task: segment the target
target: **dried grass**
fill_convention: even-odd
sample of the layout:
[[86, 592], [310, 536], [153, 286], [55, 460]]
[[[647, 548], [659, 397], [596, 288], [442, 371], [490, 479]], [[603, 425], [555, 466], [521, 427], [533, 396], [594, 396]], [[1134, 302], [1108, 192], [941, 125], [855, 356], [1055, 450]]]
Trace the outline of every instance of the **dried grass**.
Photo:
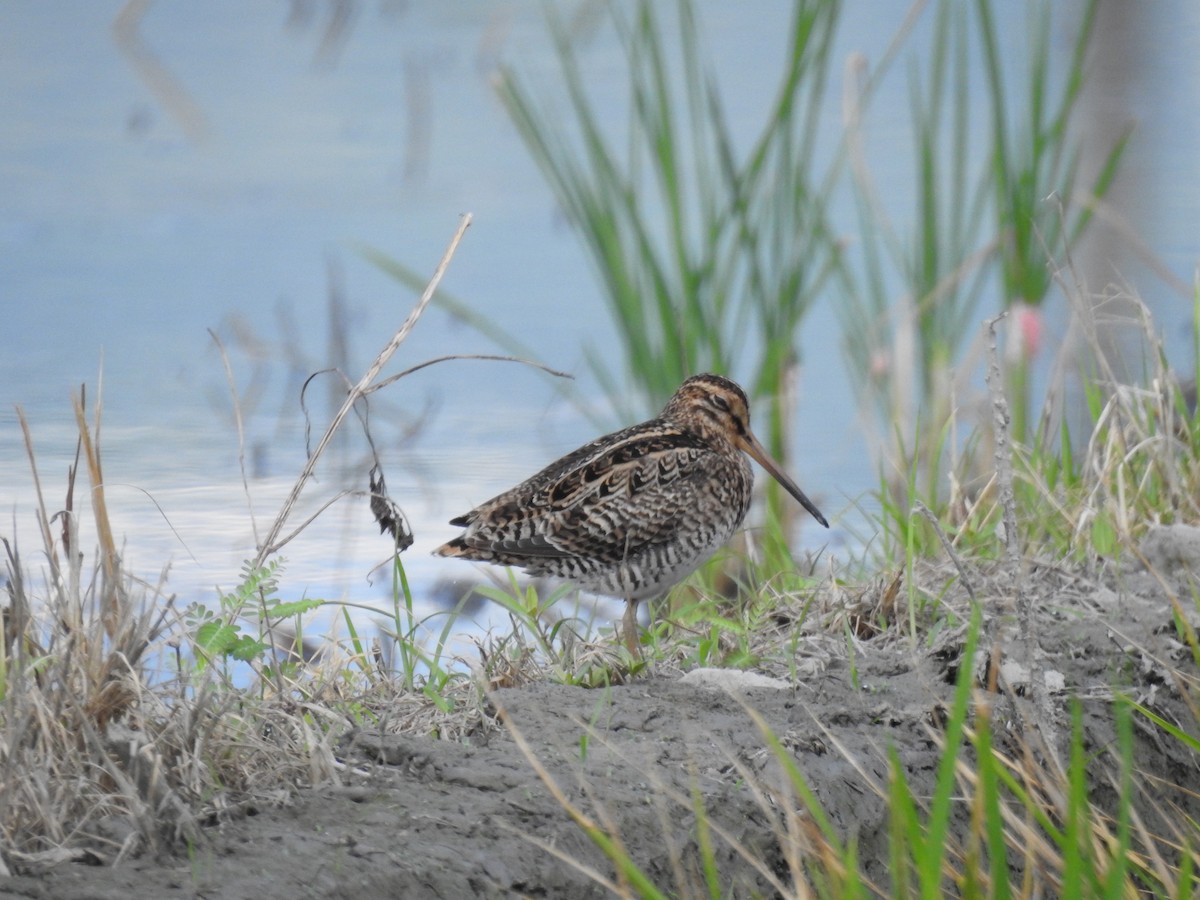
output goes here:
[[[292, 670], [257, 668], [253, 689], [237, 689], [217, 666], [199, 664], [203, 657], [164, 583], [146, 584], [124, 569], [107, 509], [101, 454], [102, 405], [97, 401], [89, 423], [84, 393], [74, 403], [80, 443], [59, 510], [46, 498], [29, 423], [18, 408], [36, 493], [42, 572], [34, 572], [23, 549], [4, 538], [8, 606], [3, 611], [4, 650], [0, 660], [0, 864], [29, 872], [70, 859], [114, 864], [138, 852], [178, 849], [196, 842], [201, 824], [286, 800], [300, 787], [340, 777], [335, 742], [358, 720], [385, 721], [393, 728], [457, 738], [486, 725], [475, 687], [465, 678], [446, 687], [455, 715], [447, 715], [430, 696], [402, 689], [357, 647], [332, 647], [313, 663]], [[281, 529], [334, 429], [371, 387], [376, 376], [421, 315], [471, 218], [466, 216], [425, 295], [362, 380], [353, 387], [260, 547], [260, 562], [288, 541]], [[98, 547], [95, 561], [86, 564], [80, 538], [79, 481], [86, 473]]]

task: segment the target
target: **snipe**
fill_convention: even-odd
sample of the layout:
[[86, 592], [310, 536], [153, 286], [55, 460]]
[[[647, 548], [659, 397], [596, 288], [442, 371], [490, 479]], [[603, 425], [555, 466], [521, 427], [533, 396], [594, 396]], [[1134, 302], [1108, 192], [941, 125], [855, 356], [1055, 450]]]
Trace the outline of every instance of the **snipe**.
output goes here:
[[750, 430], [747, 396], [736, 383], [720, 375], [704, 374], [687, 378], [657, 417], [598, 439], [561, 458], [522, 483], [449, 522], [467, 530], [434, 551], [438, 555], [519, 567], [531, 574], [566, 578], [584, 590], [626, 599], [623, 634], [631, 653], [639, 655], [635, 609], [639, 600], [661, 595], [692, 572], [728, 541], [743, 520], [751, 502], [753, 473], [742, 451], [751, 456], [826, 528], [827, 519], [775, 462]]

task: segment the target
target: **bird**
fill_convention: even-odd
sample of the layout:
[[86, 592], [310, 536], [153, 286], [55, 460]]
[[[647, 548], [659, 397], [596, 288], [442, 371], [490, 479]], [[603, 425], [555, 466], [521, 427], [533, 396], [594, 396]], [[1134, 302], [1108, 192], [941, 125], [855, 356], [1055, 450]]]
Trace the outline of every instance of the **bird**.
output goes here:
[[721, 375], [706, 373], [687, 378], [656, 417], [597, 439], [556, 460], [526, 480], [449, 522], [466, 531], [437, 548], [434, 555], [523, 568], [529, 575], [562, 578], [589, 592], [625, 599], [627, 603], [622, 626], [624, 642], [635, 659], [641, 658], [637, 629], [638, 601], [663, 595], [726, 544], [743, 521], [751, 503], [753, 472], [745, 455], [753, 458], [825, 528], [830, 525], [817, 507], [773, 459], [750, 429], [749, 401], [741, 386]]

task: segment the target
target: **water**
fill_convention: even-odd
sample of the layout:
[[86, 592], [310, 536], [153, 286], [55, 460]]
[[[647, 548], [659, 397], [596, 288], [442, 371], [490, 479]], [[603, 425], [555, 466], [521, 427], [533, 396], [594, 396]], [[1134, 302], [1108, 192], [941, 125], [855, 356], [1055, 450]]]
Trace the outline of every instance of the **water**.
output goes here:
[[[170, 561], [169, 586], [185, 602], [230, 589], [304, 463], [299, 384], [308, 373], [336, 364], [356, 379], [409, 311], [414, 297], [358, 255], [367, 243], [430, 274], [464, 211], [475, 219], [443, 285], [537, 349], [543, 362], [578, 375], [599, 419], [617, 427], [587, 376], [582, 347], [614, 344], [593, 271], [492, 92], [497, 63], [514, 64], [549, 95], [557, 75], [538, 4], [357, 3], [339, 36], [329, 36], [334, 3], [151, 3], [134, 34], [113, 32], [122, 3], [52, 4], [24, 0], [0, 8], [0, 507], [27, 557], [38, 546], [32, 485], [13, 406], [29, 417], [50, 511], [60, 507], [76, 435], [69, 397], [79, 384], [103, 385], [103, 445], [109, 508], [132, 570], [151, 578]], [[446, 363], [421, 372], [376, 396], [371, 423], [392, 492], [411, 520], [417, 541], [405, 559], [423, 609], [440, 578], [475, 578], [472, 568], [429, 557], [431, 550], [456, 532], [445, 522], [597, 433], [595, 424], [559, 400], [544, 376], [526, 367], [479, 361]], [[1135, 228], [1178, 278], [1189, 283], [1200, 245], [1198, 10], [1184, 0], [1143, 6], [1133, 62], [1115, 56], [1094, 63], [1101, 72], [1124, 65], [1096, 102], [1130, 110], [1139, 122], [1122, 192]], [[867, 535], [859, 511], [876, 483], [839, 344], [831, 294], [807, 323], [793, 475], [828, 514], [845, 515], [831, 537], [834, 550]], [[346, 498], [286, 549], [285, 593], [388, 604], [388, 540], [379, 536], [361, 499]], [[753, 15], [711, 0], [700, 4], [707, 39], [737, 132], [752, 135], [772, 95], [790, 5], [760, 4]], [[902, 211], [910, 198], [906, 87], [898, 76], [884, 85], [871, 118], [872, 161], [890, 202]], [[441, 311], [431, 310], [387, 371], [446, 353], [493, 353], [494, 345]], [[350, 425], [346, 440], [321, 468], [291, 524], [297, 525], [346, 483], [365, 487], [365, 444]], [[880, 58], [906, 12], [850, 2], [836, 52]], [[1188, 306], [1127, 256], [1119, 269], [1156, 305], [1171, 349], [1186, 363]], [[593, 32], [582, 54], [601, 106], [620, 119], [619, 54], [610, 33]], [[241, 481], [228, 386], [208, 328], [224, 339], [241, 389], [250, 477], [248, 496]], [[318, 380], [309, 396], [318, 435], [328, 415], [329, 382]], [[1006, 3], [1005, 53], [1019, 53], [1024, 28]], [[344, 341], [330, 325], [330, 290], [344, 299]], [[837, 135], [839, 110], [837, 82], [822, 127]], [[839, 218], [853, 232], [847, 197]]]

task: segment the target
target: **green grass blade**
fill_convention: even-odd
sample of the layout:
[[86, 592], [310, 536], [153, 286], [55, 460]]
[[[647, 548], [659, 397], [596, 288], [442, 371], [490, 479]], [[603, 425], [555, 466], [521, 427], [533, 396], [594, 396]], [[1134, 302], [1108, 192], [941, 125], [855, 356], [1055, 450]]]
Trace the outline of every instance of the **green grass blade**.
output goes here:
[[923, 854], [916, 860], [923, 896], [930, 899], [941, 896], [942, 888], [941, 870], [946, 857], [946, 841], [950, 817], [954, 803], [955, 769], [962, 746], [962, 738], [969, 710], [970, 698], [974, 685], [974, 662], [981, 625], [981, 612], [975, 606], [972, 611], [965, 644], [959, 664], [960, 668], [953, 701], [944, 730], [944, 750], [939, 763], [934, 792], [930, 802], [928, 836]]
[[1011, 895], [1007, 847], [997, 771], [998, 767], [992, 742], [990, 708], [985, 714], [982, 709], [977, 716], [977, 725], [974, 739], [979, 793], [983, 811], [982, 820], [991, 880], [990, 897], [994, 900], [1007, 900]]

